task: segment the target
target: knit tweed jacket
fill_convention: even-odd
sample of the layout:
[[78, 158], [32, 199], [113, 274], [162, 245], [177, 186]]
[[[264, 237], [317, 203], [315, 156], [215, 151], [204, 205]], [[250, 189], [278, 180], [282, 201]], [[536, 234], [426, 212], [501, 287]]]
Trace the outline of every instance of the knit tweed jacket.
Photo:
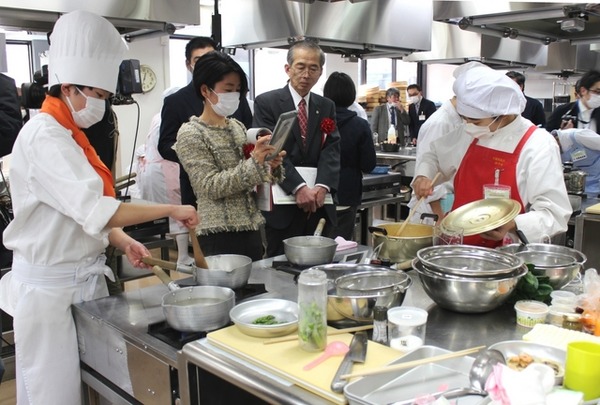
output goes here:
[[197, 233], [201, 235], [224, 232], [234, 232], [256, 230], [266, 221], [256, 206], [254, 187], [263, 183], [282, 182], [284, 169], [280, 166], [270, 173], [268, 164], [261, 165], [252, 157], [246, 159], [242, 150], [247, 138], [245, 127], [237, 119], [227, 118], [225, 127], [208, 126], [197, 117], [192, 117], [189, 122], [182, 125], [178, 133], [176, 142], [173, 146], [184, 169], [189, 176], [197, 201], [200, 223], [196, 229]]

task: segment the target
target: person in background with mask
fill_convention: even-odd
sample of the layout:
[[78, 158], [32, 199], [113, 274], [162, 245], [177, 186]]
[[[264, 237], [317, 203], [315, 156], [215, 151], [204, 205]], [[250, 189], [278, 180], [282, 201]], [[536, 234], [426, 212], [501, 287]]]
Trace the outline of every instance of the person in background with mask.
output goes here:
[[407, 92], [410, 102], [408, 114], [410, 118], [409, 127], [411, 142], [416, 145], [420, 128], [423, 124], [436, 110], [435, 104], [431, 101], [423, 97], [421, 87], [416, 84], [412, 84], [407, 87]]
[[399, 101], [400, 97], [400, 93], [398, 89], [393, 87], [387, 89], [386, 94], [387, 103], [377, 106], [373, 111], [371, 122], [371, 131], [378, 134], [378, 141], [379, 143], [387, 141], [388, 131], [391, 125], [394, 125], [397, 137], [400, 143], [404, 142], [405, 130], [405, 126], [409, 124], [410, 120], [409, 116], [407, 112]]
[[568, 129], [572, 128], [589, 129], [597, 133], [600, 131], [600, 71], [593, 70], [584, 74], [578, 82], [578, 86], [576, 86], [576, 91], [578, 98], [576, 101], [558, 106], [553, 112], [547, 122], [546, 129], [550, 131], [558, 129]]
[[465, 244], [493, 247], [501, 245], [507, 233], [514, 234], [517, 229], [521, 230], [530, 242], [539, 242], [546, 236], [551, 236], [567, 230], [567, 223], [572, 211], [565, 186], [558, 145], [547, 131], [537, 127], [520, 115], [524, 108], [526, 101], [518, 85], [504, 74], [484, 66], [470, 69], [459, 75], [452, 87], [457, 98], [456, 109], [465, 122], [464, 126], [433, 142], [416, 169], [412, 186], [417, 197], [432, 195], [432, 178], [441, 171], [441, 181], [453, 180], [455, 198], [452, 210], [474, 201], [484, 199], [484, 184], [494, 184], [496, 172], [500, 173], [499, 184], [510, 186], [510, 198], [521, 203], [521, 212], [513, 221], [483, 234], [463, 237]]
[[[540, 101], [528, 96], [524, 94], [526, 100], [526, 105], [524, 110], [521, 115], [530, 120], [534, 124], [541, 127], [545, 127], [546, 120], [543, 106]], [[510, 71], [505, 74], [517, 83], [523, 92], [524, 93], [524, 85], [526, 79], [524, 74], [514, 71]]]
[[[203, 99], [199, 96], [191, 80], [190, 83], [175, 93], [165, 98], [161, 113], [161, 121], [158, 150], [162, 157], [168, 160], [179, 163], [178, 156], [172, 148], [176, 141], [178, 131], [183, 123], [188, 122], [191, 116], [201, 116], [204, 106]], [[210, 37], [195, 37], [190, 40], [186, 46], [185, 53], [187, 70], [192, 74], [196, 62], [200, 57], [207, 53], [218, 49], [218, 44]], [[193, 191], [188, 174], [180, 168], [180, 183], [182, 204], [189, 204], [196, 206], [196, 197]], [[240, 100], [239, 108], [232, 112], [231, 116], [239, 121], [248, 128], [251, 126], [253, 117], [247, 99]]]
[[285, 151], [281, 152], [273, 159], [267, 161], [266, 157], [276, 149], [269, 144], [270, 135], [259, 138], [252, 152], [248, 153], [246, 129], [238, 120], [228, 117], [235, 111], [248, 90], [247, 78], [241, 67], [228, 55], [213, 50], [196, 61], [193, 77], [194, 88], [205, 104], [201, 117], [192, 117], [179, 130], [174, 148], [183, 167], [189, 175], [194, 192], [198, 198], [198, 211], [203, 223], [195, 232], [201, 236], [203, 253], [207, 255], [226, 254], [238, 254], [248, 256], [254, 261], [262, 259], [264, 250], [260, 230], [265, 221], [256, 204], [254, 192], [255, 187], [264, 183], [279, 182], [284, 178], [281, 164]]
[[13, 150], [10, 171], [10, 180], [14, 217], [4, 233], [4, 243], [14, 254], [12, 270], [0, 279], [0, 307], [12, 317], [15, 335], [17, 404], [81, 404], [81, 378], [77, 336], [71, 308], [72, 304], [108, 296], [104, 275], [112, 278], [112, 271], [105, 264], [105, 248], [109, 244], [123, 251], [134, 267], [149, 267], [142, 263], [142, 257], [151, 255], [147, 249], [124, 232], [121, 227], [170, 216], [193, 228], [199, 223], [194, 207], [175, 205], [140, 205], [119, 202], [116, 198], [111, 172], [101, 161], [82, 130], [100, 121], [105, 113], [105, 101], [116, 88], [119, 67], [127, 48], [115, 27], [105, 19], [89, 12], [75, 11], [63, 15], [58, 19], [50, 36], [49, 61], [49, 92], [42, 105], [41, 112], [27, 122], [17, 137]]

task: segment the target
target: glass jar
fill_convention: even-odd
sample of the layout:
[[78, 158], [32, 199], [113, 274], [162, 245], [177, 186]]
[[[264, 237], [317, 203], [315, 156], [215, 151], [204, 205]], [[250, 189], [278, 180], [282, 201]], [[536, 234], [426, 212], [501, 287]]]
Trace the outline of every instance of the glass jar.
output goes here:
[[313, 269], [303, 270], [298, 279], [298, 305], [299, 309], [298, 322], [298, 332], [299, 342], [302, 349], [313, 352], [325, 350], [327, 342], [327, 277], [324, 271]]

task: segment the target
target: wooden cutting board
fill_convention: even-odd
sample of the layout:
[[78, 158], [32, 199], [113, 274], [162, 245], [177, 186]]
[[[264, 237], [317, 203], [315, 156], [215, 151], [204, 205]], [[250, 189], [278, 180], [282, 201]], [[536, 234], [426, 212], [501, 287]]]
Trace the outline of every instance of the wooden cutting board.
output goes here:
[[584, 211], [587, 213], [596, 214], [600, 214], [600, 203], [593, 205], [589, 207]]
[[[234, 325], [208, 334], [207, 338], [210, 343], [222, 349], [269, 371], [337, 404], [343, 404], [348, 403], [343, 394], [337, 394], [330, 390], [330, 384], [344, 356], [332, 357], [309, 371], [304, 371], [303, 367], [311, 361], [320, 356], [323, 352], [313, 353], [302, 350], [296, 341], [264, 345], [264, 338], [258, 338], [245, 335]], [[367, 356], [364, 364], [355, 363], [352, 372], [384, 365], [401, 357], [402, 353], [383, 345], [369, 341], [367, 347]], [[341, 334], [328, 337], [328, 342], [340, 341], [350, 344], [353, 334]]]

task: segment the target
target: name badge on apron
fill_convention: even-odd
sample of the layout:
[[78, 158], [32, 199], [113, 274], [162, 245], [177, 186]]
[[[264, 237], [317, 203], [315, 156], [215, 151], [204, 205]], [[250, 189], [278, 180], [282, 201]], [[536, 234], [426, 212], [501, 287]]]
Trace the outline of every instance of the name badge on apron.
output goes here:
[[580, 148], [578, 148], [571, 152], [571, 160], [574, 162], [582, 160], [588, 157], [584, 149]]
[[510, 199], [511, 193], [511, 187], [507, 185], [503, 185], [499, 183], [500, 169], [495, 169], [494, 178], [494, 184], [485, 184], [483, 187], [483, 194], [485, 199], [492, 198], [505, 198]]

